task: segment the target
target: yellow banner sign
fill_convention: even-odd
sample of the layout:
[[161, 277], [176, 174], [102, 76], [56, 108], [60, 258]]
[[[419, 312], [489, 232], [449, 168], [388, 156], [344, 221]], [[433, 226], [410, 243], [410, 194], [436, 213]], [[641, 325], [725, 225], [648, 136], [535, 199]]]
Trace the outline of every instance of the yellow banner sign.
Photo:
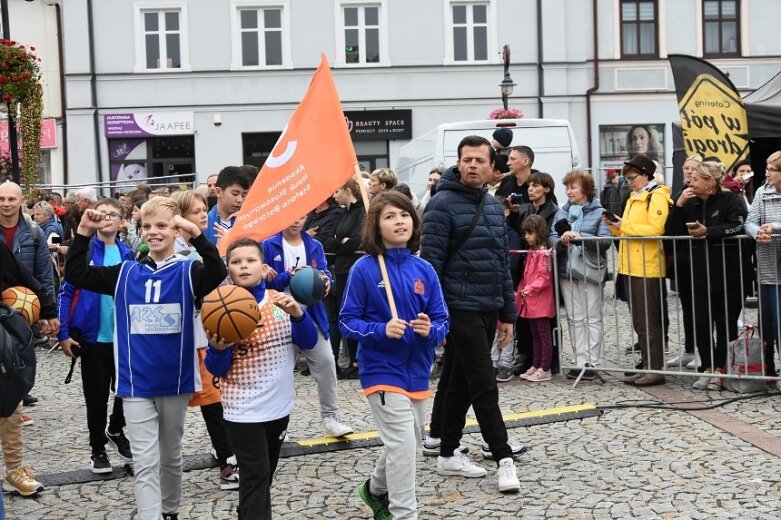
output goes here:
[[740, 96], [729, 87], [710, 74], [699, 74], [679, 103], [679, 107], [685, 148], [687, 156], [697, 154], [704, 157], [717, 156], [726, 167], [730, 168], [738, 161], [748, 157], [748, 133], [746, 113]]

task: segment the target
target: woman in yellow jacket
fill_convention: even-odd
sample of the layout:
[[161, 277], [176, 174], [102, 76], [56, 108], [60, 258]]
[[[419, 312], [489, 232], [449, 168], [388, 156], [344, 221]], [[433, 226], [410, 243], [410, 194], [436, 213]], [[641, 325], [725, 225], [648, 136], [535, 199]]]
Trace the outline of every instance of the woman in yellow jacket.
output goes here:
[[[663, 366], [664, 348], [664, 333], [662, 325], [662, 286], [666, 272], [664, 249], [660, 240], [622, 240], [619, 247], [618, 272], [625, 276], [625, 292], [628, 296], [634, 330], [638, 336], [643, 366], [652, 370], [661, 370]], [[627, 201], [622, 218], [615, 215], [605, 215], [606, 222], [615, 236], [626, 237], [663, 236], [671, 202], [667, 188], [661, 187], [654, 179], [656, 168], [655, 162], [643, 155], [637, 155], [626, 162], [622, 173], [633, 192]], [[645, 386], [664, 384], [666, 380], [662, 374], [635, 374], [624, 379], [624, 383]]]

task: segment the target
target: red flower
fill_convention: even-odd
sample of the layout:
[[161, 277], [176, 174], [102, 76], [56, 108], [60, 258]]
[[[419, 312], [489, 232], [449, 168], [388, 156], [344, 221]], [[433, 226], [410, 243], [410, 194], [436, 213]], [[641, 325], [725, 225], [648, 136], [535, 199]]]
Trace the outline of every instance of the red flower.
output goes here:
[[31, 46], [30, 49], [31, 51], [35, 51], [36, 49], [35, 47]]
[[11, 77], [11, 80], [15, 82], [20, 80], [18, 75], [15, 75]]
[[3, 99], [4, 102], [9, 103], [13, 100], [12, 96], [8, 94], [4, 94], [2, 99]]
[[24, 79], [29, 79], [30, 77], [30, 73], [28, 71], [24, 71], [21, 73], [21, 77]]
[[5, 76], [0, 76], [0, 84], [3, 84], [7, 82], [8, 80], [9, 79]]

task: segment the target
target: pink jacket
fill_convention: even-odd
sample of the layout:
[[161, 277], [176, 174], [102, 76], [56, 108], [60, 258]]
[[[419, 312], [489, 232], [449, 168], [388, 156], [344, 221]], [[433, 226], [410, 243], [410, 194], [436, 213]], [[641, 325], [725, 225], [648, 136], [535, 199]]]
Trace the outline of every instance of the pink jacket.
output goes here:
[[[517, 296], [520, 300], [520, 316], [526, 318], [551, 318], [555, 316], [555, 304], [552, 267], [550, 256], [550, 250], [531, 250], [526, 256], [523, 277], [517, 288]], [[529, 291], [527, 297], [520, 294], [524, 290]]]

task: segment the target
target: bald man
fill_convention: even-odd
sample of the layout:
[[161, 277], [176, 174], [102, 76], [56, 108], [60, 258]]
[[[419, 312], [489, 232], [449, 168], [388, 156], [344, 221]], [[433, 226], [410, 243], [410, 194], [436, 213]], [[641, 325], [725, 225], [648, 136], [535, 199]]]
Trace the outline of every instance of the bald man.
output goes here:
[[51, 297], [55, 298], [54, 290], [52, 265], [47, 243], [40, 229], [28, 218], [22, 213], [22, 207], [25, 202], [20, 186], [14, 182], [6, 181], [0, 185], [0, 241], [6, 244], [22, 265], [36, 278]]

